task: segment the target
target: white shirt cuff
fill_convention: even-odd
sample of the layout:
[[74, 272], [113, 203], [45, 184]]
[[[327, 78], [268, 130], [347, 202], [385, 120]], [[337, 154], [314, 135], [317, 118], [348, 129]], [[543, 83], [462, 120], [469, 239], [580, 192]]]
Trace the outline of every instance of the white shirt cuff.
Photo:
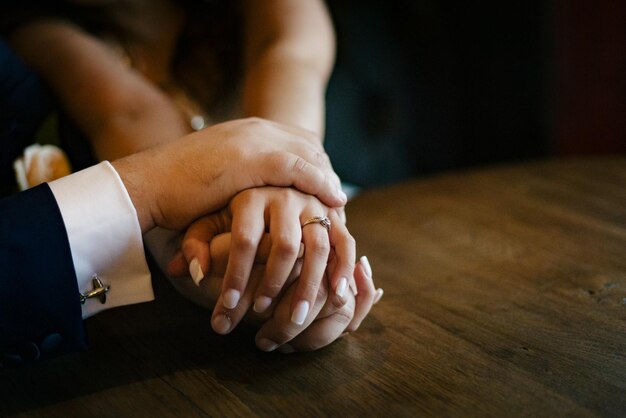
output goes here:
[[119, 306], [154, 300], [150, 273], [146, 262], [140, 226], [134, 206], [118, 174], [110, 163], [105, 162], [49, 183], [62, 215], [69, 240], [79, 291], [83, 293], [92, 289], [91, 280], [96, 273], [103, 283], [110, 286], [105, 305], [101, 303], [98, 298], [88, 299], [82, 307], [82, 316], [86, 318], [103, 310]]

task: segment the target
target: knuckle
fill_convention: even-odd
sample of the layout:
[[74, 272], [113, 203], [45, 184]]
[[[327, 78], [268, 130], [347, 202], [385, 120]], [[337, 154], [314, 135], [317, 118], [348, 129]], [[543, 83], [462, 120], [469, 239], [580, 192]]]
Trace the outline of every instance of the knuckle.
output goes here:
[[298, 174], [301, 174], [305, 172], [308, 166], [308, 164], [303, 158], [296, 156], [291, 163], [291, 170]]
[[271, 203], [277, 207], [283, 208], [286, 210], [292, 210], [293, 208], [297, 208], [297, 202], [296, 197], [298, 192], [291, 188], [287, 187], [279, 187], [275, 188], [272, 188], [272, 195], [270, 199]]
[[233, 232], [232, 239], [232, 243], [233, 247], [241, 251], [250, 251], [255, 249], [256, 245], [256, 240], [249, 233], [242, 231]]
[[241, 291], [248, 281], [248, 277], [243, 273], [245, 272], [237, 270], [229, 272], [228, 276], [224, 280], [224, 288], [232, 288]]
[[280, 293], [284, 286], [284, 282], [279, 280], [265, 280], [261, 285], [258, 294], [261, 295], [265, 295], [273, 298]]
[[224, 279], [223, 284], [223, 289], [234, 289], [239, 291], [243, 294], [247, 285], [249, 281], [249, 274], [245, 274], [247, 273], [241, 269], [233, 269], [233, 270], [228, 272], [228, 273]]
[[330, 252], [330, 244], [327, 237], [320, 235], [314, 239], [312, 243], [309, 244], [309, 248], [312, 253], [317, 257], [322, 258], [327, 258]]
[[323, 289], [325, 286], [319, 286], [319, 281], [315, 280], [308, 280], [300, 283], [298, 291], [299, 291], [302, 299], [308, 300], [316, 303], [319, 301], [325, 301], [328, 295], [327, 291]]
[[259, 194], [259, 192], [257, 188], [251, 188], [242, 191], [236, 196], [240, 198], [239, 199], [238, 203], [244, 204], [248, 204], [254, 201], [258, 198]]
[[354, 310], [349, 308], [349, 307], [345, 305], [335, 313], [338, 317], [338, 320], [342, 322], [348, 323], [352, 322], [352, 318], [353, 319], [355, 314]]
[[287, 188], [280, 188], [276, 190], [282, 206], [290, 206], [294, 204], [296, 200], [296, 197], [298, 193], [295, 189]]
[[280, 234], [276, 240], [273, 244], [273, 248], [281, 259], [287, 259], [294, 258], [298, 254], [299, 248], [299, 242], [298, 242], [288, 234]]
[[321, 303], [321, 304], [325, 303], [327, 299], [329, 294], [327, 289], [326, 286], [320, 286], [317, 291], [316, 296], [316, 304]]

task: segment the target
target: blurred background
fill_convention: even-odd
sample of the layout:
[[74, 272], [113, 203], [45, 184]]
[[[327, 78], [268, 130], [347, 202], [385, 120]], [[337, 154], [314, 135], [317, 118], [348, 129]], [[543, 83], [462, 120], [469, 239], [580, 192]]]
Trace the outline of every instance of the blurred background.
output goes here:
[[344, 0], [327, 2], [336, 25], [338, 48], [336, 67], [328, 89], [326, 147], [337, 171], [344, 180], [362, 186], [378, 185], [442, 170], [551, 156], [626, 152], [626, 3], [622, 0], [587, 2], [566, 0], [510, 2], [464, 2], [440, 0]]
[[[465, 2], [444, 0], [327, 0], [336, 29], [338, 46], [336, 65], [327, 93], [327, 136], [325, 144], [336, 170], [345, 181], [363, 188], [446, 170], [545, 157], [626, 152], [626, 0], [577, 1], [547, 0]], [[0, 188], [13, 179], [12, 162], [33, 139], [34, 133], [60, 132], [61, 139], [78, 135], [66, 118], [51, 119], [39, 130], [39, 122], [55, 107], [36, 80], [26, 80], [21, 83], [31, 93], [17, 97], [9, 91], [0, 91], [0, 137], [10, 138], [0, 150]], [[92, 164], [91, 154], [86, 142], [72, 144], [70, 157], [76, 168]], [[18, 108], [16, 112], [4, 111], [3, 100]], [[197, 0], [224, 6], [226, 0]], [[15, 112], [30, 119], [16, 122]], [[23, 7], [22, 3], [8, 2], [15, 8]], [[0, 12], [0, 23], [6, 15]]]

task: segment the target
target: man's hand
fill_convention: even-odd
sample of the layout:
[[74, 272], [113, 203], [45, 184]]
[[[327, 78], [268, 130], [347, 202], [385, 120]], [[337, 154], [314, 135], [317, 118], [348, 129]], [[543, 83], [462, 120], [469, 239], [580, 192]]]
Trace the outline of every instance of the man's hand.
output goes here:
[[339, 179], [333, 171], [327, 156], [320, 148], [311, 144], [310, 137], [314, 135], [308, 131], [260, 119], [253, 118], [223, 123], [186, 136], [180, 139], [113, 162], [136, 208], [142, 232], [146, 232], [156, 226], [172, 229], [182, 229], [201, 215], [220, 209], [237, 193], [245, 189], [266, 185], [295, 187], [305, 193], [316, 196], [329, 207], [340, 207], [346, 203], [346, 196], [341, 190]]

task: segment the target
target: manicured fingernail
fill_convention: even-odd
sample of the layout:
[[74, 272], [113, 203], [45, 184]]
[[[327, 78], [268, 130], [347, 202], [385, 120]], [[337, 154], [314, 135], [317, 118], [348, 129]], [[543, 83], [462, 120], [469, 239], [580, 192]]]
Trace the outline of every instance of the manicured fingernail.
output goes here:
[[228, 289], [223, 295], [223, 302], [224, 306], [228, 309], [233, 309], [238, 305], [240, 297], [240, 293], [238, 290], [232, 289]]
[[260, 296], [256, 298], [253, 308], [254, 311], [258, 313], [262, 313], [266, 311], [268, 309], [272, 302], [272, 298], [270, 298], [266, 296]]
[[291, 322], [299, 325], [303, 324], [307, 316], [309, 309], [309, 302], [304, 300], [298, 302], [292, 314], [291, 318]]
[[384, 294], [384, 290], [382, 288], [378, 288], [376, 291], [375, 298], [374, 296], [373, 304], [374, 304], [378, 303]]
[[335, 292], [337, 296], [342, 297], [344, 296], [346, 288], [347, 288], [347, 278], [343, 277], [342, 277], [338, 283]]
[[371, 279], [373, 277], [372, 274], [372, 270], [368, 259], [366, 256], [362, 256], [360, 259], [361, 263], [363, 266], [365, 270], [366, 275]]
[[214, 331], [220, 334], [227, 334], [230, 329], [232, 324], [230, 319], [227, 315], [221, 314], [213, 318], [212, 324]]
[[284, 354], [289, 354], [294, 353], [297, 351], [289, 344], [284, 344], [278, 348], [278, 351]]
[[266, 352], [270, 352], [274, 350], [278, 347], [278, 344], [273, 341], [270, 340], [265, 338], [262, 338], [257, 341], [257, 347], [261, 350]]
[[339, 190], [339, 195], [344, 202], [347, 202], [348, 200], [347, 196], [345, 192], [342, 191], [344, 190]]
[[204, 274], [202, 270], [202, 268], [198, 259], [197, 258], [193, 258], [189, 265], [189, 271], [192, 278], [197, 287], [198, 286], [200, 285], [200, 281], [204, 278]]
[[304, 254], [304, 244], [302, 243], [300, 243], [300, 245], [297, 258], [302, 258]]

